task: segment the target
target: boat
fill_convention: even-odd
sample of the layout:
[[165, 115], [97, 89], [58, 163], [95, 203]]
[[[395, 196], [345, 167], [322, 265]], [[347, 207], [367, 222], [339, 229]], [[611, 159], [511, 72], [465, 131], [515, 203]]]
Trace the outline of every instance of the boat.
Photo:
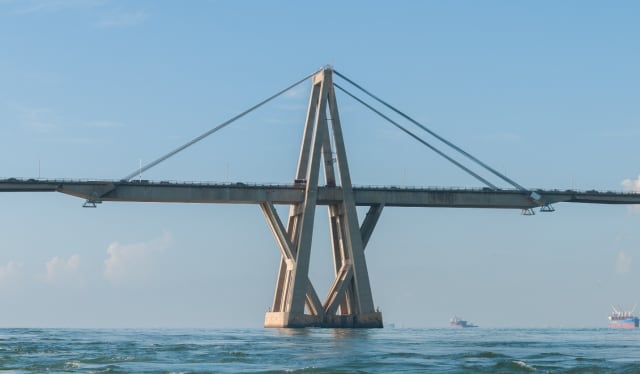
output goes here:
[[478, 326], [471, 323], [456, 316], [455, 316], [450, 320], [450, 324], [451, 328], [467, 328], [478, 327]]
[[634, 313], [637, 303], [631, 311], [625, 311], [618, 307], [612, 306], [613, 312], [608, 316], [609, 324], [609, 328], [622, 328], [627, 329], [638, 328], [640, 320]]

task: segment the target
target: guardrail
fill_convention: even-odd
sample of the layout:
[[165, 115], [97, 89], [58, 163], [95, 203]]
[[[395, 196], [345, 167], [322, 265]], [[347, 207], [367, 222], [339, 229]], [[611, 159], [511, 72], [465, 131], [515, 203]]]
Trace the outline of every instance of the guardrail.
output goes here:
[[[0, 179], [0, 183], [34, 183], [38, 184], [49, 183], [57, 184], [72, 183], [113, 183], [123, 185], [138, 185], [142, 184], [155, 185], [180, 185], [203, 186], [212, 185], [219, 186], [240, 187], [244, 186], [251, 187], [260, 187], [289, 188], [293, 186], [301, 187], [295, 183], [286, 183], [270, 182], [266, 183], [246, 182], [225, 182], [203, 181], [149, 180], [137, 180], [125, 181], [102, 179], [71, 179], [67, 178], [55, 179], [33, 178], [18, 178], [12, 177], [8, 178]], [[459, 191], [482, 192], [492, 193], [494, 190], [487, 188], [472, 187], [414, 186], [382, 185], [353, 185], [353, 188], [358, 189], [384, 190], [421, 191], [427, 190], [440, 191]], [[536, 188], [529, 191], [535, 191], [549, 193], [560, 193], [564, 194], [569, 193], [588, 193], [604, 195], [610, 194], [621, 195], [639, 195], [640, 191], [616, 191], [612, 190], [600, 191], [592, 189], [591, 190], [569, 189], [548, 189]], [[508, 192], [521, 193], [518, 189], [500, 189], [499, 192]]]

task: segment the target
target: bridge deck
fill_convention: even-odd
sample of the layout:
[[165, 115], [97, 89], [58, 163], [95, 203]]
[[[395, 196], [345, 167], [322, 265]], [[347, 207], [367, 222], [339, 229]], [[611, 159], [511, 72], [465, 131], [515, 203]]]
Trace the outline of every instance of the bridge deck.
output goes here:
[[[132, 181], [39, 180], [11, 178], [0, 180], [0, 192], [59, 192], [96, 202], [109, 201], [149, 202], [206, 203], [257, 204], [268, 201], [274, 204], [289, 204], [303, 202], [305, 185], [281, 185], [230, 183], [199, 183]], [[640, 204], [640, 194], [633, 193], [586, 191], [535, 190], [541, 197], [537, 200], [532, 199], [529, 192], [513, 190], [439, 188], [413, 188], [393, 187], [354, 187], [355, 205], [366, 206], [381, 204], [391, 207], [447, 207], [470, 208], [505, 208], [524, 209], [561, 202], [613, 204]], [[318, 187], [318, 205], [328, 205], [340, 200], [342, 189], [338, 187]]]

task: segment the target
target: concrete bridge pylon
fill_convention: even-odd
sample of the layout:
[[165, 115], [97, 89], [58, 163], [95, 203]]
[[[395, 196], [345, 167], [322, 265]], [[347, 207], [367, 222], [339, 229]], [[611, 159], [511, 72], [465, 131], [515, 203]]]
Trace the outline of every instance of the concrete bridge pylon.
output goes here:
[[[312, 87], [294, 184], [304, 190], [304, 201], [290, 205], [289, 216], [286, 229], [271, 202], [261, 202], [261, 207], [281, 252], [281, 258], [273, 303], [270, 311], [266, 313], [264, 326], [280, 328], [313, 327], [354, 328], [383, 328], [382, 315], [374, 307], [364, 250], [383, 209], [383, 204], [372, 204], [361, 228], [358, 219], [333, 83], [333, 69], [327, 66], [312, 77]], [[320, 175], [321, 162], [324, 170], [324, 187], [335, 188], [336, 199], [328, 207], [335, 279], [322, 303], [308, 276], [312, 238]]]

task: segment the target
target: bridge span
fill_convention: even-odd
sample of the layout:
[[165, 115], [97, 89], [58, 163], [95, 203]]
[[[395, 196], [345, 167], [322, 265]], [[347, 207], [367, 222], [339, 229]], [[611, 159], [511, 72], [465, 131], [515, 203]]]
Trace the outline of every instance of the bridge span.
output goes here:
[[[0, 192], [57, 192], [85, 199], [89, 205], [105, 202], [205, 203], [232, 204], [254, 204], [271, 203], [277, 205], [288, 205], [302, 203], [305, 198], [305, 184], [286, 184], [210, 183], [203, 182], [135, 181], [110, 181], [23, 179], [10, 178], [0, 180]], [[352, 186], [355, 206], [418, 207], [455, 208], [489, 208], [526, 210], [563, 202], [572, 203], [607, 204], [640, 204], [640, 194], [606, 191], [543, 190], [523, 191], [513, 189], [493, 190], [486, 188], [459, 188], [383, 186]], [[316, 204], [325, 206], [338, 203], [343, 193], [341, 186], [318, 186]], [[537, 199], [532, 198], [531, 192], [537, 193]]]
[[[272, 308], [265, 316], [264, 327], [352, 327], [383, 328], [382, 315], [374, 306], [364, 252], [384, 207], [495, 208], [502, 209], [520, 209], [524, 215], [532, 215], [535, 207], [544, 212], [553, 212], [555, 203], [626, 204], [640, 204], [640, 194], [590, 191], [528, 189], [508, 178], [370, 93], [330, 67], [326, 67], [288, 88], [293, 87], [310, 77], [312, 85], [296, 172], [291, 184], [277, 185], [237, 183], [201, 183], [153, 182], [133, 178], [139, 174], [215, 132], [287, 90], [286, 89], [120, 180], [104, 181], [9, 179], [0, 180], [0, 192], [58, 192], [85, 199], [84, 207], [94, 207], [104, 202], [259, 204], [281, 253]], [[422, 188], [353, 186], [351, 179], [334, 88], [341, 90], [416, 140], [487, 186], [479, 189], [453, 188]], [[327, 206], [335, 278], [322, 302], [308, 276], [316, 206]], [[334, 73], [446, 145], [516, 189], [502, 189], [470, 169], [332, 81]], [[273, 205], [289, 205], [289, 214], [286, 226]], [[369, 207], [366, 217], [360, 222], [356, 207]], [[325, 180], [320, 181], [321, 171]]]

